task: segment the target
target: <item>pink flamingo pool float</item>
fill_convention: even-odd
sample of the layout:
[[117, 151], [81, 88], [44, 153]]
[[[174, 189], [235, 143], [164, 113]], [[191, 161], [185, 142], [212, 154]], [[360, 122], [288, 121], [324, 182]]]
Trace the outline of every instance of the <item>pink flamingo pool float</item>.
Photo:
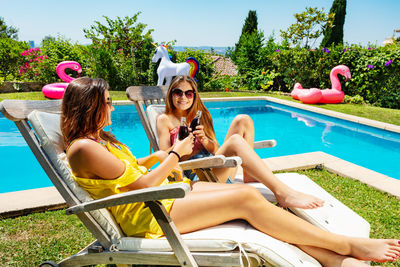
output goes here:
[[57, 75], [66, 83], [54, 83], [43, 86], [42, 91], [46, 98], [59, 99], [63, 98], [64, 92], [66, 88], [71, 81], [75, 79], [76, 78], [71, 77], [65, 73], [65, 69], [69, 68], [78, 72], [78, 77], [79, 77], [82, 71], [81, 67], [79, 63], [74, 61], [63, 61], [57, 65], [56, 70]]
[[330, 74], [330, 78], [332, 86], [332, 89], [323, 89], [323, 90], [316, 88], [304, 89], [300, 83], [296, 83], [292, 92], [291, 91], [291, 96], [295, 99], [299, 100], [305, 104], [328, 103], [336, 104], [342, 102], [344, 98], [344, 93], [341, 89], [341, 84], [338, 77], [338, 74], [345, 76], [346, 81], [351, 78], [350, 70], [347, 66], [343, 65], [338, 65], [331, 70]]

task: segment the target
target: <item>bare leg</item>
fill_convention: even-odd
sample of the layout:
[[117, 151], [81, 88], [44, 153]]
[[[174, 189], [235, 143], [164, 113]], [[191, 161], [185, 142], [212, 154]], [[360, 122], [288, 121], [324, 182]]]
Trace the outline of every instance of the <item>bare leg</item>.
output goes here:
[[[240, 114], [235, 117], [230, 126], [226, 135], [224, 143], [232, 136], [236, 134], [242, 136], [243, 138], [249, 145], [252, 149], [254, 146], [254, 136], [255, 134], [254, 123], [250, 116], [244, 114]], [[256, 178], [252, 177], [250, 177], [248, 173], [244, 170], [243, 171], [243, 179], [245, 183], [250, 182], [258, 182]]]
[[243, 137], [243, 138], [253, 149], [254, 143], [254, 138], [255, 132], [254, 127], [254, 123], [251, 118], [247, 115], [243, 114], [240, 114], [235, 117], [231, 124], [229, 128], [226, 136], [224, 142], [228, 139], [233, 135], [237, 134]]
[[[276, 177], [271, 171], [265, 163], [254, 151], [242, 137], [238, 135], [233, 135], [227, 139], [221, 147], [216, 152], [217, 155], [234, 156], [240, 156], [242, 160], [242, 168], [252, 177], [256, 177], [258, 181], [262, 183], [270, 189], [274, 194], [279, 204], [283, 207], [295, 207], [307, 209], [323, 206], [324, 201], [313, 196], [296, 191], [289, 187], [278, 179]], [[220, 181], [226, 180], [224, 171], [220, 169], [214, 169], [213, 171]]]
[[[337, 235], [323, 230], [316, 227], [288, 212], [270, 203], [255, 189], [246, 185], [231, 185], [216, 183], [207, 183], [199, 182], [193, 184], [192, 190], [184, 199], [177, 199], [171, 209], [170, 214], [176, 226], [181, 233], [189, 232], [220, 224], [235, 219], [244, 219], [257, 229], [273, 237], [286, 242], [302, 246], [309, 246], [329, 250], [341, 255], [349, 255], [361, 260], [386, 261], [392, 261], [399, 257], [400, 251], [400, 240], [393, 240], [356, 238]], [[323, 256], [323, 251], [316, 251]]]
[[359, 260], [352, 257], [341, 255], [338, 254], [332, 251], [320, 248], [308, 246], [300, 245], [298, 245], [298, 247], [311, 256], [319, 261], [323, 266], [328, 267], [362, 267], [371, 266]]

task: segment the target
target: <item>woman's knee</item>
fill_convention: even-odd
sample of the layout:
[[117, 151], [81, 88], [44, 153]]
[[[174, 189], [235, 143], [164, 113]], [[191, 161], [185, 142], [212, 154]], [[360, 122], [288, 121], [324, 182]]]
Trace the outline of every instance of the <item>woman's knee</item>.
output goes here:
[[225, 143], [229, 144], [232, 148], [241, 148], [244, 143], [247, 143], [243, 136], [239, 134], [233, 134], [227, 139]]
[[259, 200], [262, 196], [261, 194], [256, 188], [249, 185], [245, 185], [241, 184], [242, 185], [238, 185], [235, 189], [237, 200], [238, 203], [247, 204], [253, 205], [255, 201]]
[[254, 127], [254, 123], [250, 116], [245, 114], [238, 114], [234, 119], [232, 123], [235, 126], [245, 129], [249, 129], [249, 127]]

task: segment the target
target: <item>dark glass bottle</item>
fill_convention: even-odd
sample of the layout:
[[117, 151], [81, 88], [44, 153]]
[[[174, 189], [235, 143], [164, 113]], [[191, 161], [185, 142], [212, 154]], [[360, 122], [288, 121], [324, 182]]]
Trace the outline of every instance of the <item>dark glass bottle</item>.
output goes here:
[[191, 121], [190, 126], [191, 130], [194, 131], [195, 131], [197, 126], [200, 125], [200, 121], [202, 113], [200, 110], [198, 111], [197, 112], [194, 119]]
[[181, 120], [179, 128], [178, 139], [181, 140], [185, 139], [189, 134], [188, 126], [187, 125], [186, 121], [186, 117], [181, 117]]

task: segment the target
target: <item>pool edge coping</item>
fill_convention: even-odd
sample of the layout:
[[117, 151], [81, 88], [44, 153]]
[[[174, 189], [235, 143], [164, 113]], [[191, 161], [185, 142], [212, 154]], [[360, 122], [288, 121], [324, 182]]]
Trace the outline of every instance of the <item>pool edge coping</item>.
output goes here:
[[[324, 152], [318, 151], [292, 155], [267, 158], [263, 159], [273, 172], [282, 171], [291, 171], [309, 169], [320, 166], [331, 172], [347, 178], [357, 180], [376, 189], [389, 194], [400, 200], [400, 180], [395, 179], [333, 156]], [[0, 193], [0, 219], [25, 215], [36, 212], [41, 212], [65, 208], [66, 206], [65, 202], [54, 186], [6, 193]]]
[[[390, 177], [338, 158], [324, 152], [309, 152], [307, 153], [276, 157], [264, 159], [273, 171], [290, 171], [313, 168], [320, 165], [327, 170], [342, 176], [357, 180], [379, 190], [394, 196], [400, 200], [400, 181]], [[5, 193], [0, 193], [0, 199], [1, 203], [11, 202], [19, 205], [6, 209], [0, 203], [0, 218], [14, 217], [23, 215], [34, 212], [38, 212], [57, 209], [67, 206], [57, 191], [54, 186], [44, 188], [34, 189]], [[297, 108], [325, 115], [358, 123], [398, 133], [400, 133], [400, 126], [382, 122], [316, 107], [268, 96], [249, 96], [247, 97], [229, 97], [229, 99], [234, 101], [257, 100], [264, 100]], [[217, 98], [201, 98], [206, 102], [225, 101], [227, 97], [219, 97]], [[129, 100], [114, 101], [115, 105], [130, 105], [134, 103]], [[25, 200], [25, 204], [20, 202]]]
[[[235, 101], [246, 100], [264, 100], [297, 108], [304, 110], [313, 112], [336, 118], [345, 120], [369, 126], [393, 132], [400, 133], [400, 126], [388, 123], [378, 121], [353, 115], [343, 113], [322, 108], [311, 106], [305, 104], [293, 102], [288, 100], [281, 99], [268, 96], [252, 96], [247, 97], [230, 97], [228, 98]], [[222, 101], [228, 99], [225, 97], [220, 97], [218, 98], [203, 98], [201, 99], [207, 102], [211, 102]]]

